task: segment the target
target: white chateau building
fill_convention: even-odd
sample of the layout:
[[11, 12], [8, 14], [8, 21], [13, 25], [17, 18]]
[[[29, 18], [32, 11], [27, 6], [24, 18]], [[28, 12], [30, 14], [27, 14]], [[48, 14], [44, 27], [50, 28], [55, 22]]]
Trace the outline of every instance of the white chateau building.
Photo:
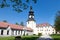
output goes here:
[[36, 22], [34, 18], [34, 10], [33, 12], [32, 8], [31, 6], [29, 13], [27, 23], [27, 27], [34, 29], [33, 30], [33, 34], [39, 35], [38, 34], [38, 33], [42, 33], [42, 35], [46, 35], [55, 34], [56, 31], [55, 30], [53, 26], [47, 23], [40, 24], [36, 24]]
[[36, 22], [34, 18], [34, 10], [33, 12], [32, 7], [30, 7], [29, 15], [28, 16], [27, 25], [25, 26], [18, 25], [12, 24], [10, 24], [6, 22], [0, 22], [0, 36], [18, 36], [27, 35], [31, 35], [36, 34], [37, 36], [39, 32], [40, 33], [43, 35], [49, 35], [57, 33], [56, 32], [53, 26], [47, 23], [40, 24], [36, 24]]

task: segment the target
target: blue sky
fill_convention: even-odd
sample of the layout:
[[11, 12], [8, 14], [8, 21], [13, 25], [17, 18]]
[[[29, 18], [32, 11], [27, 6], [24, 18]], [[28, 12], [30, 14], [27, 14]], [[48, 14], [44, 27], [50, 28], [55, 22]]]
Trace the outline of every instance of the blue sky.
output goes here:
[[[58, 10], [60, 10], [60, 0], [38, 0], [36, 4], [32, 3], [28, 4], [33, 6], [34, 13], [35, 15], [35, 19], [37, 24], [46, 23], [46, 22], [52, 25], [54, 25], [55, 16]], [[6, 20], [10, 23], [15, 24], [16, 22], [20, 23], [22, 20], [26, 26], [26, 22], [28, 18], [28, 13], [29, 15], [28, 11], [29, 13], [29, 7], [28, 9], [23, 11], [24, 12], [18, 13], [15, 11], [14, 12], [12, 8], [0, 8], [0, 21]]]

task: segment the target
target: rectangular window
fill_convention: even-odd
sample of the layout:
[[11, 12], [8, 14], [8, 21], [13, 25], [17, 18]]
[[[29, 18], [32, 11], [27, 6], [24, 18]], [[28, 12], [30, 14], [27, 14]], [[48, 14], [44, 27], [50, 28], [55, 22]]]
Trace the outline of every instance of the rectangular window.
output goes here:
[[20, 31], [18, 31], [18, 34], [20, 34]]
[[7, 35], [9, 35], [9, 30], [7, 30]]
[[16, 30], [16, 34], [17, 36], [17, 32]]
[[1, 35], [3, 35], [3, 30], [1, 30]]
[[49, 29], [49, 31], [50, 31], [50, 30]]
[[21, 36], [22, 34], [22, 29], [21, 31]]
[[54, 32], [53, 33], [54, 35]]
[[53, 29], [53, 31], [54, 31], [54, 30]]
[[12, 35], [14, 35], [14, 30], [12, 30]]

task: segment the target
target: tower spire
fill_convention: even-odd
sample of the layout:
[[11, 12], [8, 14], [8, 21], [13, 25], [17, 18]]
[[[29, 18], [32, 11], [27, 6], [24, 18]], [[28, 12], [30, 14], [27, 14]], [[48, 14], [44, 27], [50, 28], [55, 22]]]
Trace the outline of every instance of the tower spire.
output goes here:
[[32, 10], [32, 6], [30, 6], [30, 12]]
[[28, 17], [28, 21], [35, 21], [34, 18], [34, 11], [32, 10], [32, 6], [30, 6], [30, 9]]
[[29, 15], [33, 15], [34, 17], [34, 12], [32, 8], [32, 6], [30, 6], [30, 8]]

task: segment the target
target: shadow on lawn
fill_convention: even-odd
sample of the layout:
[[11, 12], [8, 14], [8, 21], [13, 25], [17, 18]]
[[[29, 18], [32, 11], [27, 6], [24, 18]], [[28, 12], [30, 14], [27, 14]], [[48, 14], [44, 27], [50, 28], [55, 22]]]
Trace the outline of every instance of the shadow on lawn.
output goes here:
[[23, 37], [17, 36], [13, 39], [16, 40], [37, 40], [38, 37], [31, 37], [27, 36], [29, 37]]
[[26, 38], [22, 38], [21, 40], [37, 40], [38, 37], [24, 37]]

